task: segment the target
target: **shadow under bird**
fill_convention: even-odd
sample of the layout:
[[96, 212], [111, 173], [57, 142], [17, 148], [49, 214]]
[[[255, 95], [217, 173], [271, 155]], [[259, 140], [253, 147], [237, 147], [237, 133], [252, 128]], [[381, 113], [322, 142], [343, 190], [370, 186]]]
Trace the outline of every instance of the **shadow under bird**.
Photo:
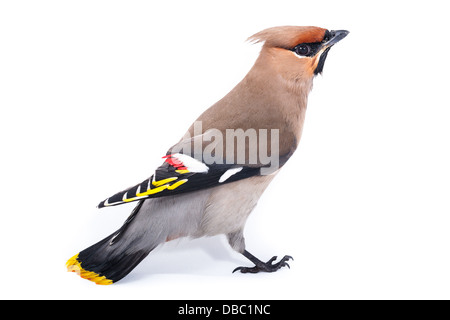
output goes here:
[[[121, 227], [109, 236], [75, 255], [67, 263], [68, 270], [78, 273], [81, 277], [99, 284], [111, 284], [120, 280], [133, 270], [154, 248], [168, 241], [183, 237], [195, 238], [225, 234], [232, 248], [250, 260], [255, 265], [250, 267], [239, 267], [234, 270], [244, 273], [273, 272], [287, 265], [292, 258], [286, 255], [277, 262], [275, 256], [265, 263], [246, 250], [243, 233], [246, 221], [266, 188], [295, 151], [300, 140], [306, 111], [308, 95], [312, 88], [314, 77], [322, 72], [327, 54], [332, 46], [347, 36], [348, 30], [333, 31], [317, 27], [283, 26], [266, 29], [250, 37], [250, 41], [263, 44], [258, 58], [248, 74], [224, 97], [205, 111], [189, 129], [177, 144], [171, 147], [151, 177], [102, 201], [97, 207], [101, 208], [136, 201], [136, 205], [129, 217]], [[277, 154], [277, 166], [269, 170], [270, 165], [257, 157], [256, 161], [251, 161], [260, 150], [244, 146], [244, 156], [238, 162], [239, 150], [228, 141], [217, 142], [213, 147], [214, 161], [207, 161], [202, 157], [211, 145], [211, 131], [217, 138], [220, 133], [225, 137], [229, 129], [240, 130], [245, 133], [253, 132], [259, 141], [264, 140], [261, 133], [269, 131], [279, 140], [269, 139], [270, 143], [264, 147], [267, 153]], [[195, 123], [201, 123], [201, 132], [196, 128]]]

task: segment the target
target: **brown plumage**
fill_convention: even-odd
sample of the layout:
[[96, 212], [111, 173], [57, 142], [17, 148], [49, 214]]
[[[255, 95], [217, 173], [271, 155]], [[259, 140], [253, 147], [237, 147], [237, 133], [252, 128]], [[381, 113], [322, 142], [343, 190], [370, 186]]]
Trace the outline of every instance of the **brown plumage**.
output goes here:
[[[255, 43], [264, 42], [260, 54], [254, 65], [243, 80], [227, 95], [203, 113], [196, 121], [201, 121], [204, 132], [213, 128], [221, 130], [224, 135], [227, 128], [241, 128], [245, 131], [254, 128], [258, 133], [260, 129], [280, 129], [280, 156], [286, 156], [294, 152], [300, 140], [305, 116], [308, 95], [312, 88], [314, 73], [320, 58], [316, 55], [310, 58], [300, 59], [291, 51], [286, 49], [292, 48], [301, 43], [308, 43], [321, 42], [327, 30], [322, 28], [312, 27], [283, 26], [266, 29], [252, 36], [248, 40]], [[188, 134], [183, 138], [194, 136], [194, 126], [190, 127]], [[224, 151], [227, 147], [224, 143]], [[269, 142], [269, 152], [271, 147]]]
[[[245, 248], [243, 232], [247, 218], [265, 189], [296, 149], [300, 140], [305, 117], [308, 95], [311, 89], [314, 76], [321, 72], [329, 48], [347, 35], [347, 31], [329, 31], [323, 28], [286, 26], [266, 29], [250, 37], [249, 41], [263, 44], [260, 54], [254, 65], [242, 81], [224, 97], [199, 116], [197, 123], [201, 123], [201, 133], [194, 123], [181, 140], [170, 149], [164, 163], [157, 169], [152, 177], [101, 202], [98, 207], [114, 205], [132, 201], [140, 201], [131, 216], [120, 229], [100, 242], [81, 252], [69, 261], [68, 267], [95, 282], [104, 284], [118, 281], [127, 274], [153, 249], [166, 241], [182, 237], [199, 237], [226, 234], [231, 246], [254, 263], [254, 267], [242, 267], [235, 269], [244, 272], [272, 272], [286, 266], [291, 257], [287, 255], [274, 265], [274, 257], [265, 263], [250, 254]], [[244, 145], [245, 161], [240, 162], [237, 156], [238, 146], [228, 139], [214, 145], [215, 162], [211, 163], [204, 158], [206, 149], [211, 148], [211, 133], [216, 137], [226, 137], [228, 130], [255, 132], [258, 143], [257, 149], [252, 149], [250, 143]], [[271, 164], [266, 163], [260, 158], [255, 162], [251, 161], [256, 152], [259, 156], [264, 129], [270, 132], [278, 131], [279, 141], [268, 141], [267, 154], [276, 153], [277, 159], [271, 158]], [[235, 151], [232, 160], [225, 156], [231, 148]], [[200, 143], [200, 155], [196, 153], [196, 143]], [[272, 171], [264, 171], [276, 163]], [[222, 151], [222, 158], [217, 155]]]
[[291, 48], [301, 43], [309, 43], [320, 42], [322, 41], [327, 30], [322, 28], [310, 26], [281, 26], [279, 27], [274, 27], [263, 30], [249, 37], [248, 41], [255, 43], [263, 42], [265, 47], [270, 47]]

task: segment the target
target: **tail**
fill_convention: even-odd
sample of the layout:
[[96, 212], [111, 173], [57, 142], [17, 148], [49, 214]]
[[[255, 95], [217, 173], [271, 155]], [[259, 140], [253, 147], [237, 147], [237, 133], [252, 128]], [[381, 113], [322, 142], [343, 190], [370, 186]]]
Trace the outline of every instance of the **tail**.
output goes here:
[[141, 230], [130, 225], [139, 211], [143, 201], [138, 204], [122, 227], [117, 231], [104, 239], [77, 254], [68, 260], [66, 264], [68, 271], [76, 273], [83, 278], [94, 282], [100, 285], [108, 285], [117, 282], [131, 272], [159, 243], [158, 241], [152, 242], [146, 242], [150, 239], [143, 239]]
[[88, 248], [82, 251], [70, 259], [66, 264], [68, 271], [76, 273], [83, 278], [94, 282], [100, 285], [108, 285], [117, 282], [131, 272], [148, 254], [152, 250], [140, 250], [130, 253], [124, 251], [112, 253], [108, 255], [105, 255], [105, 249], [108, 245], [112, 236], [110, 236]]

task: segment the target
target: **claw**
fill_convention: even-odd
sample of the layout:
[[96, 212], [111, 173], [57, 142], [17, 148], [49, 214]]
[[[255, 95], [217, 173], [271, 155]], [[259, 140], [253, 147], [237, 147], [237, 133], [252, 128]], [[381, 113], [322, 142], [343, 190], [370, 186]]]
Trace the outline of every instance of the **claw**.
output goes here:
[[266, 262], [265, 263], [258, 260], [256, 262], [254, 267], [243, 267], [243, 266], [235, 268], [232, 273], [239, 271], [242, 273], [248, 273], [269, 272], [274, 272], [286, 266], [290, 269], [290, 265], [286, 262], [293, 259], [291, 256], [285, 255], [279, 262], [274, 264], [273, 262], [277, 259], [277, 256], [275, 256], [270, 259]]
[[245, 267], [238, 267], [236, 268], [231, 272], [234, 273], [239, 270], [243, 269]]

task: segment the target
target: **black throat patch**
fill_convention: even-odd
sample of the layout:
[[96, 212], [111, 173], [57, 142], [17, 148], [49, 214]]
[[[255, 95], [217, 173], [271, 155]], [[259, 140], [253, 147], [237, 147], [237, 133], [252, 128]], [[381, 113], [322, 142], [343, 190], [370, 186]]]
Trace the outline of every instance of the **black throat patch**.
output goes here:
[[314, 69], [314, 74], [316, 75], [320, 73], [322, 73], [325, 61], [328, 53], [331, 47], [327, 47], [321, 55], [319, 59], [319, 61], [315, 70]]

